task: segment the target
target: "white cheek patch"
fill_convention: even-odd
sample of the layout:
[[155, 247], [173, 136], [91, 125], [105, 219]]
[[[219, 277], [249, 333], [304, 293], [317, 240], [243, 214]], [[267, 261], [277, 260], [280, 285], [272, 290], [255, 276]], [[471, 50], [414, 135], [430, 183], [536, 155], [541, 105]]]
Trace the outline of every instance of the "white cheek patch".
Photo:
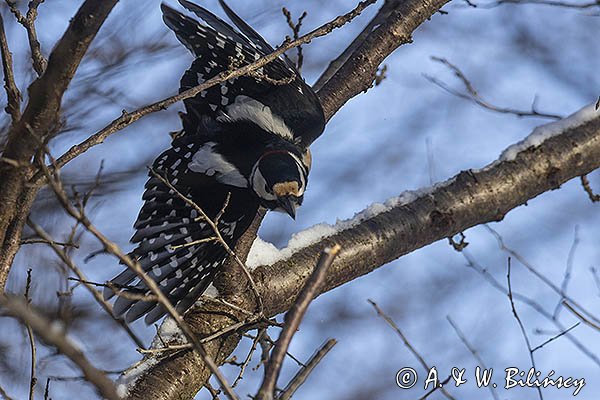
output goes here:
[[272, 113], [271, 109], [262, 103], [252, 98], [242, 95], [235, 97], [235, 102], [227, 107], [223, 115], [216, 118], [220, 121], [233, 121], [246, 120], [254, 122], [263, 129], [281, 137], [286, 140], [293, 141], [294, 136], [291, 130], [280, 117]]
[[287, 153], [295, 160], [301, 182], [298, 193], [298, 197], [302, 196], [306, 188], [306, 178], [308, 174], [308, 172], [304, 164], [296, 155], [292, 153]]
[[258, 196], [263, 199], [268, 201], [272, 201], [276, 200], [276, 196], [273, 194], [268, 192], [266, 188], [266, 181], [261, 173], [259, 168], [255, 165], [252, 177], [252, 185], [253, 189]]
[[242, 175], [234, 165], [230, 163], [220, 154], [214, 150], [216, 142], [208, 142], [201, 146], [198, 150], [192, 157], [188, 167], [191, 171], [201, 173], [210, 176], [214, 176], [219, 182], [238, 187], [248, 187], [248, 180]]

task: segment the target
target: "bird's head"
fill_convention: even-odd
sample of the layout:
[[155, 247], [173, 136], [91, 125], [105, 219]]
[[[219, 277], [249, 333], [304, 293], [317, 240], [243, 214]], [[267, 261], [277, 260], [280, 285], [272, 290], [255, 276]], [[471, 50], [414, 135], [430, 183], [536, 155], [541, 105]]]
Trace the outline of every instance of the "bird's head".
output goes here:
[[296, 210], [302, 203], [310, 166], [310, 152], [308, 151], [301, 157], [287, 150], [270, 150], [263, 154], [255, 164], [252, 171], [251, 180], [251, 184], [254, 191], [261, 200], [262, 205], [272, 210], [285, 212], [295, 219]]

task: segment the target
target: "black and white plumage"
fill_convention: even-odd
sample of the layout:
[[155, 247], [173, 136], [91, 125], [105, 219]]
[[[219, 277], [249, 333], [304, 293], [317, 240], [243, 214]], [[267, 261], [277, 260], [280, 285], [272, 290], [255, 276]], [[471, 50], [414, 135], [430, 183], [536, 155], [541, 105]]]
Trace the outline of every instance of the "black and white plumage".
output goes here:
[[[302, 203], [310, 166], [310, 154], [308, 147], [323, 131], [325, 124], [323, 112], [316, 94], [303, 80], [292, 63], [283, 55], [250, 75], [233, 78], [184, 101], [183, 130], [174, 139], [171, 147], [154, 160], [153, 170], [162, 176], [182, 194], [189, 198], [214, 220], [229, 197], [229, 202], [218, 222], [219, 231], [231, 249], [247, 229], [260, 206], [284, 212], [295, 218], [295, 209]], [[151, 172], [143, 197], [145, 201], [135, 225], [137, 231], [131, 240], [138, 245], [131, 253], [139, 262], [150, 278], [158, 282], [163, 291], [180, 312], [185, 312], [211, 284], [215, 274], [227, 258], [227, 252], [218, 241], [194, 242], [215, 236], [212, 228], [200, 218], [197, 211]], [[235, 29], [202, 7], [185, 0], [180, 0], [181, 4], [203, 20], [203, 24], [162, 4], [163, 20], [196, 58], [182, 77], [180, 91], [194, 87], [224, 71], [249, 64], [273, 51], [272, 47], [221, 0], [224, 10], [240, 31]], [[124, 315], [128, 322], [144, 316], [147, 323], [153, 323], [165, 314], [163, 308], [155, 303], [118, 297], [114, 305], [115, 314]], [[132, 271], [125, 270], [111, 281], [129, 292], [148, 294], [148, 289]], [[111, 298], [113, 291], [107, 288], [104, 297]]]

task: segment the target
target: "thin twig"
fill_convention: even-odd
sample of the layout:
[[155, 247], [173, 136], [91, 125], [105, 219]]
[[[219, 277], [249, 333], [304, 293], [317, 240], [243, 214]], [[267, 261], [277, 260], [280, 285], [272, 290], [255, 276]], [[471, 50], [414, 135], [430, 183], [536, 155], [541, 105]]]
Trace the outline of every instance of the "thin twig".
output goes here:
[[[506, 296], [508, 294], [508, 290], [490, 273], [488, 269], [477, 263], [475, 259], [469, 254], [468, 250], [466, 250], [461, 253], [467, 262], [467, 266], [480, 274], [492, 287]], [[553, 319], [552, 314], [544, 309], [539, 303], [524, 295], [513, 291], [513, 298], [532, 308], [535, 311], [544, 317], [549, 322], [555, 325], [560, 332], [568, 329], [557, 320]], [[569, 333], [564, 336], [579, 350], [587, 357], [598, 366], [600, 367], [600, 359], [597, 355], [593, 353], [579, 341]]]
[[[33, 330], [30, 325], [26, 324], [31, 351], [31, 360], [30, 377], [29, 396], [29, 400], [33, 400], [34, 398], [35, 386], [37, 382], [37, 379], [35, 375], [36, 365], [36, 348], [34, 335]], [[32, 270], [30, 267], [27, 271], [26, 285], [24, 295], [25, 300], [28, 306], [31, 304], [30, 292], [32, 280]]]
[[575, 309], [567, 300], [563, 300], [562, 304], [570, 311], [582, 321], [589, 326], [599, 331], [600, 331], [600, 326], [597, 324], [591, 321]]
[[[46, 239], [36, 238], [26, 238], [21, 240], [21, 245], [36, 244], [49, 244], [51, 243], [45, 240]], [[79, 245], [75, 243], [61, 242], [56, 241], [52, 243], [58, 246], [68, 247], [79, 248]]]
[[595, 194], [593, 190], [590, 185], [587, 175], [582, 175], [581, 178], [581, 182], [584, 189], [587, 194], [592, 202], [600, 202], [600, 194]]
[[49, 400], [49, 393], [50, 383], [50, 379], [49, 376], [46, 380], [46, 382], [44, 392], [44, 400]]
[[113, 312], [112, 305], [106, 301], [101, 293], [93, 287], [92, 283], [87, 280], [86, 277], [64, 250], [56, 244], [45, 230], [30, 220], [27, 221], [29, 227], [33, 229], [39, 237], [45, 240], [59, 258], [77, 277], [77, 281], [83, 284], [108, 315], [116, 321], [125, 331], [132, 340], [133, 340], [137, 347], [144, 348], [144, 344], [124, 321], [123, 319], [115, 317]]
[[[580, 240], [578, 233], [579, 227], [576, 225], [574, 229], [574, 236], [572, 244], [567, 257], [567, 261], [562, 283], [560, 289], [561, 293], [566, 293], [571, 276], [573, 266], [573, 262], [576, 250]], [[557, 319], [561, 308], [563, 298], [562, 296], [555, 308], [553, 315], [553, 318]]]
[[298, 328], [307, 308], [317, 294], [328, 270], [340, 250], [339, 244], [334, 246], [325, 248], [322, 252], [316, 267], [300, 292], [294, 303], [290, 309], [285, 315], [284, 320], [284, 327], [276, 343], [269, 360], [266, 365], [264, 378], [260, 388], [255, 398], [257, 400], [272, 400], [275, 396], [276, 383], [282, 368], [284, 358], [292, 338]]
[[596, 317], [579, 303], [560, 290], [553, 282], [548, 279], [545, 275], [541, 273], [522, 256], [517, 252], [504, 244], [504, 240], [500, 234], [488, 225], [483, 226], [496, 238], [499, 248], [518, 261], [527, 269], [562, 298], [575, 306], [584, 313], [589, 319], [593, 320], [596, 324], [600, 324], [600, 320]]
[[580, 325], [580, 322], [577, 322], [576, 324], [554, 336], [545, 341], [531, 350], [534, 352], [539, 349], [543, 348], [544, 346], [561, 337], [565, 335], [575, 328], [579, 325]]
[[[262, 316], [264, 306], [262, 299], [258, 291], [257, 286], [248, 269], [244, 263], [239, 258], [224, 239], [218, 227], [218, 219], [212, 220], [199, 205], [182, 193], [165, 178], [153, 169], [150, 167], [150, 172], [173, 192], [182, 200], [196, 210], [200, 214], [200, 218], [209, 225], [218, 241], [228, 254], [234, 259], [245, 275], [249, 282], [255, 298], [258, 314]], [[223, 207], [227, 206], [230, 198], [230, 194], [229, 192]], [[224, 211], [224, 207], [216, 216], [220, 217]]]
[[[486, 364], [483, 360], [478, 351], [470, 344], [465, 335], [460, 329], [457, 324], [453, 321], [448, 314], [446, 317], [448, 321], [461, 341], [477, 361], [479, 365], [482, 369], [487, 370]], [[495, 400], [499, 400], [499, 397], [495, 387], [492, 385], [488, 385], [492, 396]]]
[[47, 61], [41, 51], [41, 46], [37, 37], [37, 32], [35, 26], [35, 21], [37, 17], [39, 5], [45, 1], [43, 0], [32, 0], [29, 2], [27, 14], [23, 15], [18, 9], [14, 0], [5, 0], [11, 11], [15, 16], [16, 20], [24, 27], [27, 33], [30, 47], [33, 67], [38, 76], [41, 76], [45, 70], [47, 65]]
[[67, 336], [63, 329], [59, 329], [60, 324], [54, 324], [41, 315], [31, 309], [27, 303], [16, 298], [5, 294], [0, 294], [0, 306], [4, 307], [10, 314], [32, 328], [39, 337], [46, 343], [56, 347], [58, 351], [66, 356], [80, 368], [88, 382], [95, 386], [104, 398], [111, 400], [119, 400], [114, 384], [104, 373], [96, 368], [90, 363], [82, 352]]
[[326, 343], [320, 347], [314, 355], [310, 358], [305, 367], [301, 368], [286, 386], [278, 397], [278, 400], [289, 400], [297, 390], [306, 380], [310, 374], [327, 354], [338, 342], [334, 339], [329, 339]]
[[[531, 363], [533, 369], [537, 370], [533, 353], [529, 338], [527, 334], [523, 324], [517, 312], [514, 302], [512, 293], [511, 278], [511, 259], [509, 256], [508, 261], [507, 275], [508, 289], [508, 296], [513, 315], [517, 321], [528, 350]], [[536, 386], [540, 400], [543, 400], [543, 396], [540, 387]]]
[[[306, 11], [303, 12], [296, 23], [294, 22], [290, 11], [286, 7], [282, 7], [282, 12], [285, 17], [289, 27], [291, 28], [293, 35], [293, 39], [296, 40], [299, 38], [299, 32], [301, 28], [303, 20], [307, 15]], [[302, 70], [303, 62], [303, 50], [300, 44], [297, 48], [297, 52], [296, 67], [299, 72]]]
[[488, 102], [481, 97], [473, 85], [458, 67], [451, 63], [446, 59], [432, 56], [431, 59], [448, 67], [463, 84], [467, 93], [465, 93], [455, 90], [437, 78], [424, 74], [425, 78], [449, 93], [453, 95], [473, 102], [482, 107], [495, 112], [506, 114], [512, 114], [521, 117], [537, 117], [554, 119], [558, 120], [564, 117], [560, 115], [541, 112], [536, 110], [535, 101], [532, 103], [531, 110], [521, 110], [496, 106]]
[[[404, 334], [390, 316], [389, 316], [379, 307], [377, 303], [370, 299], [366, 300], [373, 306], [379, 316], [383, 318], [388, 325], [396, 332], [401, 339], [404, 344], [407, 348], [419, 362], [426, 371], [430, 371], [431, 369], [428, 364], [421, 355], [412, 345]], [[433, 389], [437, 389], [439, 387], [444, 396], [449, 399], [454, 400], [454, 397], [447, 392], [446, 389], [436, 384]], [[425, 395], [428, 396], [430, 393]]]
[[266, 332], [266, 328], [258, 328], [256, 337], [252, 340], [252, 344], [250, 349], [246, 357], [240, 367], [240, 371], [237, 376], [232, 385], [234, 388], [243, 378], [244, 373], [247, 367], [251, 361], [253, 355], [258, 345], [261, 338]]
[[0, 50], [2, 58], [2, 63], [5, 85], [4, 84], [7, 96], [7, 105], [5, 109], [7, 113], [11, 116], [13, 124], [14, 123], [19, 120], [21, 115], [20, 106], [22, 98], [21, 94], [15, 82], [13, 67], [12, 55], [9, 48], [4, 26], [2, 15], [0, 15]]
[[136, 350], [142, 354], [149, 354], [162, 353], [172, 351], [177, 351], [191, 349], [194, 347], [191, 343], [186, 343], [184, 344], [170, 344], [160, 348], [141, 349], [141, 348]]
[[[182, 100], [193, 97], [207, 89], [230, 79], [245, 75], [260, 68], [276, 59], [285, 52], [300, 45], [308, 43], [314, 39], [325, 35], [349, 22], [362, 13], [367, 7], [376, 2], [376, 0], [363, 0], [354, 9], [347, 13], [338, 17], [295, 40], [286, 40], [273, 52], [252, 63], [232, 71], [226, 71], [200, 84], [181, 93], [130, 112], [126, 112], [96, 133], [92, 135], [79, 144], [73, 146], [65, 153], [57, 159], [56, 164], [59, 168], [91, 148], [103, 142], [106, 138], [130, 125], [146, 115], [166, 109], [170, 106]], [[44, 178], [43, 174], [38, 173], [30, 180], [37, 185]]]
[[190, 343], [192, 343], [205, 364], [216, 377], [225, 393], [230, 400], [237, 400], [238, 398], [231, 388], [225, 377], [220, 371], [214, 360], [210, 357], [196, 336], [180, 314], [161, 290], [156, 282], [147, 275], [137, 260], [133, 260], [122, 251], [115, 243], [111, 241], [94, 226], [84, 213], [77, 209], [69, 202], [68, 197], [64, 191], [61, 183], [57, 176], [59, 169], [54, 162], [54, 177], [44, 162], [39, 162], [39, 165], [46, 177], [57, 198], [67, 213], [77, 220], [102, 243], [107, 252], [116, 257], [136, 274], [146, 286], [157, 298], [158, 303], [165, 308], [167, 312], [175, 321]]
[[445, 380], [440, 382], [438, 386], [437, 384], [417, 400], [425, 400], [431, 395], [439, 389], [440, 389], [449, 382], [452, 377], [452, 375], [449, 375]]
[[[265, 331], [265, 334], [260, 337], [259, 338], [259, 343], [262, 342], [267, 343], [270, 345], [269, 350], [275, 343], [268, 335]], [[286, 355], [291, 359], [300, 367], [305, 367], [305, 364], [292, 354], [290, 352], [286, 352]], [[255, 336], [253, 336], [249, 334], [242, 335], [251, 339], [255, 339]], [[262, 363], [261, 363], [254, 368], [254, 370], [258, 369]], [[264, 361], [264, 362], [268, 361], [268, 355], [267, 353], [267, 357]]]
[[4, 400], [13, 400], [13, 398], [7, 394], [7, 393], [0, 385], [0, 397]]

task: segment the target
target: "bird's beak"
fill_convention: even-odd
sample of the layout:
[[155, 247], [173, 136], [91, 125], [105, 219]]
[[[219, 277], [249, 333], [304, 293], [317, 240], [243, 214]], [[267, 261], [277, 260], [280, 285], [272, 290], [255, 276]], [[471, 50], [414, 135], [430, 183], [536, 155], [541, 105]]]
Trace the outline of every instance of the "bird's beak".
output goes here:
[[284, 197], [278, 198], [278, 202], [280, 206], [291, 218], [295, 220], [295, 215], [296, 213], [295, 206], [294, 202], [290, 196], [286, 196]]

